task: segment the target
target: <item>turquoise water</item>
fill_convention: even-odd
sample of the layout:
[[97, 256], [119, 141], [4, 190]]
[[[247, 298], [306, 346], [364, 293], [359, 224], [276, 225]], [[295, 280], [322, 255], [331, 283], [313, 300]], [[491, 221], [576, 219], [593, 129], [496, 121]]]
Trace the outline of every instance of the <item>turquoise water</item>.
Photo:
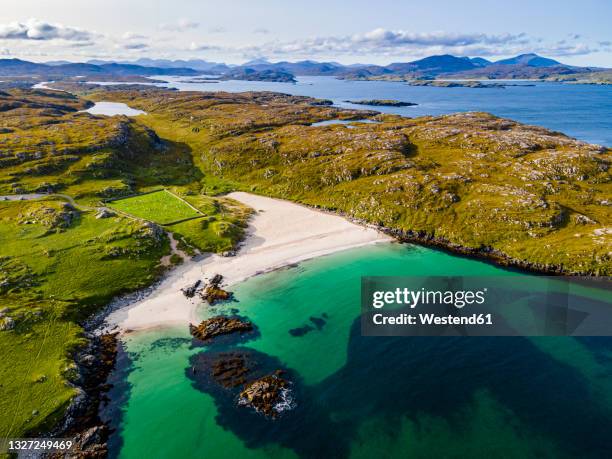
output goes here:
[[[172, 78], [169, 85], [183, 90], [240, 92], [265, 90], [330, 99], [337, 105], [357, 109], [369, 109], [411, 117], [426, 115], [437, 115], [469, 111], [483, 111], [525, 123], [537, 125], [561, 132], [585, 141], [612, 147], [612, 85], [581, 85], [533, 82], [524, 82], [524, 86], [510, 86], [504, 89], [492, 88], [488, 89], [416, 87], [397, 82], [366, 82], [337, 80], [333, 77], [309, 77], [298, 77], [298, 84], [265, 82], [225, 81], [215, 84], [181, 82], [181, 78]], [[419, 104], [411, 107], [372, 107], [348, 104], [343, 101], [359, 99], [395, 99]], [[169, 77], [163, 76], [161, 80], [169, 80]]]
[[[249, 319], [258, 327], [256, 338], [236, 344], [223, 344], [220, 350], [241, 349], [250, 351], [262, 365], [281, 366], [291, 372], [297, 407], [273, 422], [235, 404], [235, 399], [208, 389], [191, 369], [198, 357], [216, 349], [193, 347], [186, 327], [131, 335], [125, 342], [126, 352], [114, 377], [116, 388], [111, 394], [116, 431], [111, 441], [113, 456], [124, 458], [177, 458], [394, 457], [604, 457], [610, 446], [609, 432], [612, 427], [612, 340], [561, 338], [437, 338], [361, 337], [359, 321], [361, 275], [519, 275], [482, 262], [453, 256], [432, 249], [396, 244], [385, 244], [347, 251], [303, 263], [298, 266], [253, 278], [235, 287], [236, 302], [213, 308], [201, 306], [201, 318], [222, 313], [236, 313]], [[310, 317], [327, 317], [325, 325], [302, 336], [292, 336], [288, 331], [311, 323]]]

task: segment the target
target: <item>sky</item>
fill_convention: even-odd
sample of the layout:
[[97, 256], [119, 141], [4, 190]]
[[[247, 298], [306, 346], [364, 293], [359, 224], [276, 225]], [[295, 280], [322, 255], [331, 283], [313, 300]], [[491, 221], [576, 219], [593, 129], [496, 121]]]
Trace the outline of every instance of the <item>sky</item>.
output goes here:
[[271, 61], [311, 59], [321, 61], [384, 64], [408, 61], [435, 54], [447, 54], [495, 59], [531, 52], [554, 58], [568, 64], [612, 67], [612, 0], [503, 0], [438, 0], [434, 1], [368, 0], [307, 0], [299, 2], [266, 0], [0, 0], [0, 58], [16, 57], [39, 62], [57, 60], [84, 61], [91, 59], [134, 60], [140, 58], [196, 59], [232, 63], [264, 58]]

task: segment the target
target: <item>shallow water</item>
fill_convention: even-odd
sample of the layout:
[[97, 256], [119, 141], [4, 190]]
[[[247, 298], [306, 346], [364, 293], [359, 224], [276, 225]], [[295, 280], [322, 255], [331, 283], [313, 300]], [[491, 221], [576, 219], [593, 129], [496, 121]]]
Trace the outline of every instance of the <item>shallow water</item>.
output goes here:
[[106, 102], [102, 101], [100, 102], [96, 102], [93, 106], [88, 109], [83, 111], [96, 115], [102, 115], [111, 116], [118, 115], [133, 116], [137, 116], [146, 113], [140, 110], [131, 108], [127, 104], [123, 103], [111, 102]]
[[[612, 427], [612, 339], [559, 338], [424, 338], [362, 337], [358, 322], [361, 275], [521, 275], [478, 261], [456, 257], [432, 249], [396, 244], [382, 244], [343, 252], [302, 263], [298, 266], [253, 278], [235, 287], [236, 302], [214, 308], [201, 306], [201, 317], [235, 311], [253, 321], [259, 330], [255, 338], [236, 345], [222, 344], [221, 349], [244, 348], [252, 350], [266, 364], [282, 365], [294, 374], [296, 409], [271, 422], [219, 394], [203, 390], [190, 370], [190, 357], [210, 349], [192, 346], [187, 327], [131, 335], [126, 341], [127, 357], [114, 379], [119, 388], [113, 396], [113, 408], [122, 413], [112, 440], [113, 455], [124, 458], [331, 457], [493, 457], [604, 457], [609, 446], [609, 432]], [[301, 336], [292, 336], [288, 331], [312, 323], [311, 317], [327, 317], [323, 326]]]
[[319, 126], [338, 125], [336, 124], [344, 125], [348, 128], [351, 128], [355, 127], [350, 125], [353, 123], [358, 123], [375, 124], [377, 121], [366, 119], [362, 119], [360, 120], [327, 120], [313, 123], [309, 126]]
[[377, 111], [408, 116], [437, 115], [469, 111], [484, 111], [525, 123], [542, 126], [593, 143], [612, 146], [612, 85], [582, 85], [534, 82], [514, 82], [520, 86], [510, 86], [504, 89], [494, 88], [447, 88], [411, 86], [400, 82], [380, 82], [346, 81], [330, 77], [313, 76], [309, 77], [297, 77], [297, 84], [266, 82], [232, 81], [221, 81], [217, 84], [195, 83], [185, 83], [189, 78], [161, 76], [156, 78], [170, 82], [164, 85], [184, 90], [241, 92], [263, 90], [330, 99], [337, 105], [356, 109], [373, 108], [346, 103], [345, 100], [369, 99], [394, 99], [419, 104], [407, 107], [374, 107]]

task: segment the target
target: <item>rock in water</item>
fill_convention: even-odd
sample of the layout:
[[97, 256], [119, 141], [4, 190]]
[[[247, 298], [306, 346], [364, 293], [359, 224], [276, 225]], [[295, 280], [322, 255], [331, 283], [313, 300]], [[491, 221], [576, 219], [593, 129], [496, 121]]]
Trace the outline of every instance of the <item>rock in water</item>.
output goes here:
[[346, 100], [343, 102], [360, 105], [377, 106], [403, 107], [409, 106], [413, 106], [418, 105], [417, 103], [401, 101], [390, 99], [371, 99], [367, 100]]
[[203, 341], [209, 341], [218, 336], [227, 334], [248, 332], [253, 330], [253, 326], [251, 322], [242, 320], [236, 317], [218, 316], [203, 321], [197, 326], [190, 324], [190, 332], [194, 337]]
[[228, 300], [232, 298], [232, 293], [215, 286], [209, 285], [202, 291], [200, 293], [201, 298], [209, 303], [209, 305], [213, 305], [217, 301], [221, 301]]
[[220, 287], [220, 285], [223, 279], [223, 276], [219, 274], [215, 274], [209, 283], [200, 293], [201, 298], [209, 303], [209, 305], [213, 305], [217, 301], [222, 300], [220, 301], [228, 300], [232, 298], [232, 293], [225, 290]]
[[289, 396], [289, 382], [282, 378], [281, 379], [282, 371], [278, 371], [273, 374], [262, 377], [246, 384], [239, 397], [239, 405], [249, 406], [268, 417], [275, 417], [282, 412], [285, 408], [291, 406], [291, 400]]

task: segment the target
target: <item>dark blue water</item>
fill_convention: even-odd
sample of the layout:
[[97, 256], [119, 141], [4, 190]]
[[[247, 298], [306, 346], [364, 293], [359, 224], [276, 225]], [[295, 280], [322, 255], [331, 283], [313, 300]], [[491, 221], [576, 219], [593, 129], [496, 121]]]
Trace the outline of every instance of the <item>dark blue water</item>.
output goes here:
[[[483, 111], [529, 124], [537, 125], [561, 132], [584, 141], [612, 147], [612, 85], [580, 85], [553, 83], [525, 82], [523, 86], [510, 86], [504, 89], [494, 88], [455, 88], [417, 87], [398, 82], [368, 82], [339, 80], [332, 77], [298, 77], [298, 84], [237, 81], [225, 81], [218, 83], [183, 83], [180, 78], [159, 77], [170, 82], [169, 86], [184, 90], [219, 91], [239, 92], [244, 91], [272, 91], [330, 99], [339, 106], [362, 109], [372, 108], [378, 111], [406, 116], [438, 115], [466, 111]], [[408, 107], [370, 107], [348, 104], [343, 101], [358, 99], [395, 99], [420, 104]]]

